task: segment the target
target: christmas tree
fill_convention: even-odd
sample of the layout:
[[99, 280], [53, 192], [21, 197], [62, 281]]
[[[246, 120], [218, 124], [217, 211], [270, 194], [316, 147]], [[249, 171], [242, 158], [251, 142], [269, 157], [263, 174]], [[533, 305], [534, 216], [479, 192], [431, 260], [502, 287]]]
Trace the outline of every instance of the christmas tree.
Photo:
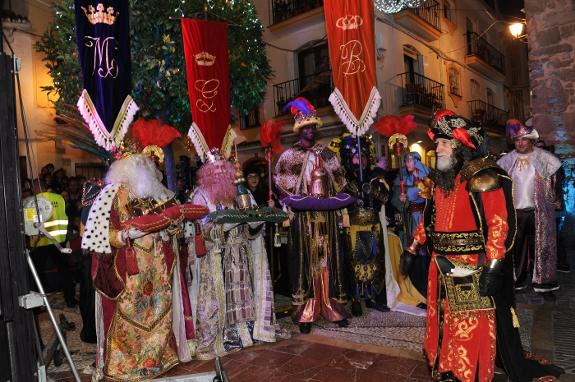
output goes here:
[[[265, 53], [265, 45], [262, 39], [262, 27], [253, 4], [246, 0], [130, 0], [130, 24], [132, 67], [133, 97], [140, 108], [141, 115], [147, 118], [158, 118], [186, 133], [191, 123], [191, 118], [185, 70], [185, 62], [179, 18], [188, 17], [227, 22], [230, 66], [231, 106], [237, 109], [240, 115], [245, 115], [263, 101], [267, 81], [271, 75], [271, 69]], [[58, 0], [55, 6], [55, 19], [36, 46], [37, 50], [45, 55], [45, 61], [54, 82], [53, 86], [43, 87], [45, 91], [58, 93], [59, 97], [55, 104], [58, 113], [71, 113], [81, 93], [81, 75], [77, 51], [73, 0]]]

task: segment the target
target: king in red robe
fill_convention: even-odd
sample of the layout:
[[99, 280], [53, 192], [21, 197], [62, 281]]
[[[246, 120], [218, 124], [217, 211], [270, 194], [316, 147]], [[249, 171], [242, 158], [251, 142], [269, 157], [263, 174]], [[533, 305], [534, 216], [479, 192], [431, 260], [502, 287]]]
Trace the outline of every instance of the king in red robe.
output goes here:
[[481, 126], [445, 109], [436, 113], [428, 133], [437, 146], [437, 167], [421, 185], [421, 195], [427, 199], [423, 218], [416, 230], [413, 243], [403, 252], [401, 264], [403, 273], [408, 273], [418, 247], [425, 245], [432, 258], [428, 276], [428, 307], [425, 338], [423, 345], [434, 379], [444, 381], [485, 382], [493, 380], [496, 359], [513, 381], [525, 381], [561, 372], [554, 366], [546, 367], [525, 358], [517, 328], [519, 324], [514, 306], [512, 263], [508, 255], [515, 236], [515, 213], [513, 207], [511, 180], [492, 158], [486, 155], [485, 133]]

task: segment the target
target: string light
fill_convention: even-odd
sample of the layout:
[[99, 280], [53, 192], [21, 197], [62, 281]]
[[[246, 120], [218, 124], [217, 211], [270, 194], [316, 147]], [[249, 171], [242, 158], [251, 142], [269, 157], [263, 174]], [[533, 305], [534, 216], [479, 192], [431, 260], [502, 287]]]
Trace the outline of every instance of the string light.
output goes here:
[[426, 0], [374, 0], [375, 7], [380, 11], [387, 13], [396, 13], [406, 8], [415, 8], [419, 7], [424, 4]]

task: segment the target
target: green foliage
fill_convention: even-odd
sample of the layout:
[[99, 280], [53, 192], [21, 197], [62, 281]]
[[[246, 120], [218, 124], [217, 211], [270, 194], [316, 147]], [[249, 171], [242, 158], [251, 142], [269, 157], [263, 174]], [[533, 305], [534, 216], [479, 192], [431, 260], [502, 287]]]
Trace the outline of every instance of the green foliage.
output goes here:
[[[265, 46], [262, 39], [262, 26], [257, 17], [254, 5], [248, 0], [225, 1], [221, 0], [130, 0], [130, 14], [133, 96], [140, 108], [143, 116], [160, 118], [183, 132], [187, 132], [191, 122], [181, 30], [180, 17], [194, 17], [227, 22], [230, 65], [231, 103], [243, 116], [263, 101], [267, 81], [272, 74], [265, 52]], [[60, 98], [56, 103], [57, 110], [61, 111], [67, 106], [75, 104], [81, 92], [81, 77], [76, 47], [76, 41], [73, 0], [58, 0], [55, 7], [56, 17], [54, 22], [45, 33], [35, 48], [45, 54], [46, 63], [55, 84], [43, 90], [59, 93]], [[208, 3], [208, 11], [204, 12], [204, 3]]]
[[74, 8], [74, 0], [60, 0], [55, 6], [55, 21], [44, 34], [36, 46], [37, 51], [44, 53], [44, 60], [53, 80], [53, 86], [47, 86], [42, 89], [50, 94], [57, 93], [59, 96], [56, 106], [57, 112], [61, 113], [66, 105], [75, 105], [81, 92], [81, 74], [76, 44], [76, 38]]

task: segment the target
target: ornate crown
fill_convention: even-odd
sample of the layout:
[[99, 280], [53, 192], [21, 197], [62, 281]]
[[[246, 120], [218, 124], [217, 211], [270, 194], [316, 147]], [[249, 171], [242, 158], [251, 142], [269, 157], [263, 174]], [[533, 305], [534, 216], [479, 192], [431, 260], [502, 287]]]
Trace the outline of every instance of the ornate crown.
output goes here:
[[113, 25], [119, 15], [119, 12], [115, 12], [113, 7], [109, 6], [106, 10], [102, 3], [98, 3], [95, 10], [91, 4], [88, 8], [88, 11], [85, 7], [81, 7], [87, 18], [90, 23], [94, 25], [99, 23], [103, 23], [109, 25]]
[[121, 141], [117, 146], [112, 147], [111, 151], [113, 155], [116, 160], [127, 158], [132, 156], [141, 152], [139, 145], [135, 142], [129, 139]]
[[224, 158], [219, 149], [214, 147], [207, 153], [206, 152], [206, 156], [207, 162], [212, 163], [219, 161], [224, 160]]
[[194, 56], [196, 63], [201, 66], [212, 66], [215, 62], [216, 57], [205, 51], [202, 51]]
[[357, 29], [363, 24], [363, 20], [361, 16], [359, 15], [347, 15], [343, 17], [340, 17], [336, 22], [336, 27], [345, 30], [353, 29]]

